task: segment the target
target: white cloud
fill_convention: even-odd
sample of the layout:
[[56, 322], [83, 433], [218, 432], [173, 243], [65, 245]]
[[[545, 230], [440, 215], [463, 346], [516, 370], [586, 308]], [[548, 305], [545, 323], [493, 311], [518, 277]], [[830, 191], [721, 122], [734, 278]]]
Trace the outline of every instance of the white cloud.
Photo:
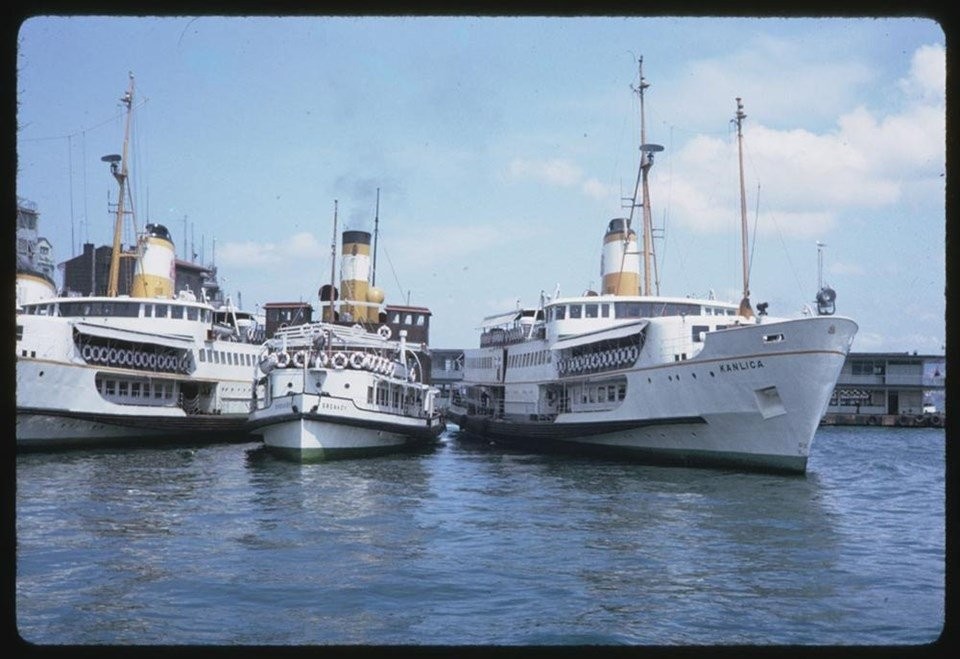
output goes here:
[[909, 76], [898, 81], [899, 88], [910, 96], [916, 96], [920, 102], [942, 104], [945, 96], [946, 64], [945, 47], [941, 44], [933, 44], [920, 47], [913, 55]]

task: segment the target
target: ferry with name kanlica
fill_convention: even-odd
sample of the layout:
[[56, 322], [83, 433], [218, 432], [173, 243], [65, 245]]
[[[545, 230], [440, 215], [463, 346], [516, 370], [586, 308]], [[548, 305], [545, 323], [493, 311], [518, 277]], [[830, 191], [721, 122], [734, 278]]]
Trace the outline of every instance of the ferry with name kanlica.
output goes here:
[[[479, 348], [465, 350], [464, 377], [453, 393], [448, 420], [458, 424], [463, 436], [536, 450], [602, 454], [656, 464], [712, 467], [805, 474], [814, 437], [858, 327], [853, 320], [835, 315], [835, 291], [822, 285], [817, 295], [817, 308], [791, 318], [769, 316], [764, 302], [754, 311], [750, 300], [742, 145], [743, 104], [738, 97], [735, 119], [740, 157], [741, 230], [743, 258], [743, 297], [739, 304], [714, 300], [660, 296], [651, 290], [652, 230], [647, 175], [660, 146], [646, 143], [643, 121], [643, 93], [647, 86], [640, 64], [641, 160], [629, 218], [611, 219], [604, 236], [601, 263], [602, 291], [574, 297], [541, 297], [540, 305], [483, 319]], [[631, 220], [641, 185], [643, 220], [641, 252]]]
[[[154, 443], [162, 439], [191, 441], [250, 441], [245, 432], [251, 392], [250, 373], [262, 348], [256, 332], [240, 324], [235, 313], [213, 307], [188, 290], [174, 294], [175, 249], [171, 236], [162, 224], [148, 224], [139, 233], [134, 250], [122, 251], [120, 241], [125, 217], [134, 213], [128, 186], [127, 154], [134, 89], [132, 74], [128, 90], [121, 99], [128, 109], [123, 154], [104, 157], [120, 187], [107, 295], [44, 298], [18, 306], [16, 317], [16, 444], [21, 449], [53, 448], [118, 443]], [[129, 296], [118, 294], [122, 258], [134, 260]]]
[[[447, 426], [435, 404], [438, 390], [426, 383], [428, 346], [407, 341], [407, 329], [400, 329], [396, 338], [381, 313], [382, 291], [370, 285], [370, 235], [362, 231], [344, 231], [339, 310], [334, 282], [321, 288], [321, 296], [330, 302], [324, 311], [325, 320], [281, 327], [267, 340], [255, 374], [248, 429], [253, 434], [261, 435], [268, 450], [295, 461], [313, 461], [366, 456], [424, 447], [436, 442]], [[334, 236], [331, 247], [331, 281], [335, 270], [337, 222], [335, 205]]]

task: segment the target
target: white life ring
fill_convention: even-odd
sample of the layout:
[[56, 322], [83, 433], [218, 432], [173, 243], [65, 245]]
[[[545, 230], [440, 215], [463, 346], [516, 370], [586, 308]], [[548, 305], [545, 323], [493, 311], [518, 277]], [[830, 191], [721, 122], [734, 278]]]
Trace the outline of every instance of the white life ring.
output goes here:
[[138, 367], [144, 367], [144, 354], [138, 351], [133, 353], [133, 364]]
[[93, 349], [89, 344], [83, 346], [81, 352], [83, 359], [87, 362], [91, 361], [92, 357]]
[[364, 353], [357, 351], [359, 352], [354, 352], [350, 355], [349, 360], [350, 366], [355, 369], [361, 369], [364, 361]]
[[381, 325], [377, 331], [378, 335], [384, 340], [388, 340], [392, 335], [392, 331], [389, 327], [385, 325]]
[[299, 368], [304, 368], [306, 361], [306, 355], [304, 351], [298, 351], [293, 354], [292, 361], [294, 367]]
[[291, 358], [289, 354], [285, 351], [280, 351], [276, 356], [277, 366], [280, 368], [286, 368], [290, 363]]
[[333, 367], [338, 370], [341, 370], [347, 366], [348, 360], [346, 354], [342, 352], [338, 352], [333, 355], [331, 362]]
[[184, 354], [181, 358], [179, 362], [179, 366], [181, 371], [186, 372], [189, 370], [189, 358], [187, 354]]
[[157, 356], [154, 352], [147, 355], [147, 366], [151, 369], [156, 368], [157, 364]]

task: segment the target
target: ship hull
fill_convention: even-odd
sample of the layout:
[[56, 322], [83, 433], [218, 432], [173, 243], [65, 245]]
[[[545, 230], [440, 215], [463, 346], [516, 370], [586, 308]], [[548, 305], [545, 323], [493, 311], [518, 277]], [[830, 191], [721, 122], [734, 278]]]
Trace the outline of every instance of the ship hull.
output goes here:
[[[806, 318], [762, 325], [741, 327], [716, 334], [699, 355], [691, 359], [540, 382], [537, 386], [577, 386], [586, 389], [592, 381], [620, 378], [627, 384], [624, 399], [606, 410], [562, 412], [545, 419], [508, 413], [471, 414], [469, 409], [451, 407], [451, 417], [466, 435], [534, 450], [586, 453], [620, 457], [656, 464], [719, 467], [801, 474], [806, 471], [811, 445], [857, 327], [854, 322], [840, 318]], [[510, 409], [508, 384], [505, 409]], [[771, 336], [787, 338], [770, 343]]]
[[[250, 394], [249, 366], [234, 364], [214, 364], [199, 356], [201, 352], [245, 355], [251, 364], [260, 347], [236, 342], [225, 342], [147, 331], [152, 323], [146, 319], [132, 319], [138, 326], [109, 328], [111, 345], [118, 347], [93, 351], [85, 331], [91, 326], [85, 319], [32, 315], [17, 315], [18, 330], [24, 334], [17, 342], [16, 381], [16, 444], [19, 450], [77, 448], [107, 445], [158, 445], [170, 443], [225, 442], [252, 441], [245, 433]], [[174, 342], [192, 366], [185, 370], [169, 365], [161, 371], [154, 348]], [[92, 353], [129, 354], [132, 358], [95, 362]], [[152, 354], [152, 363], [144, 357]]]
[[158, 440], [168, 443], [221, 443], [231, 441], [253, 441], [246, 433], [246, 415], [213, 415], [193, 416], [189, 415], [113, 414], [18, 408], [16, 419], [17, 446], [19, 450], [33, 450], [94, 447], [117, 445], [157, 445]]
[[[307, 394], [296, 394], [274, 400], [270, 406], [252, 414], [248, 426], [248, 432], [262, 436], [264, 444], [269, 450], [284, 457], [298, 461], [317, 461], [369, 456], [411, 450], [428, 446], [436, 442], [444, 429], [444, 425], [439, 417], [417, 418], [367, 411], [354, 406], [350, 400]], [[313, 408], [318, 412], [302, 412]]]

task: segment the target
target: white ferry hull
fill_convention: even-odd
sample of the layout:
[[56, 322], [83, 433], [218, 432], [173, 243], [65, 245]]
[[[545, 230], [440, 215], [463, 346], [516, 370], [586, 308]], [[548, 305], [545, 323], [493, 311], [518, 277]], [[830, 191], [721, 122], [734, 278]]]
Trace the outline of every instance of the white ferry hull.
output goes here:
[[266, 447], [294, 460], [310, 461], [356, 457], [395, 452], [426, 446], [436, 441], [443, 430], [443, 425], [439, 417], [415, 418], [360, 410], [349, 401], [308, 394], [297, 394], [274, 400], [272, 405], [251, 415], [248, 429], [252, 433], [261, 435]]
[[[240, 343], [211, 341], [199, 337], [192, 341], [181, 334], [175, 338], [193, 365], [187, 372], [178, 366], [141, 363], [96, 363], [87, 350], [76, 343], [74, 338], [88, 326], [84, 319], [18, 315], [18, 330], [24, 334], [17, 342], [16, 373], [16, 446], [25, 450], [93, 447], [102, 445], [252, 441], [245, 433], [251, 387], [248, 374], [259, 347]], [[139, 346], [145, 355], [148, 347], [170, 339], [168, 334], [150, 333], [128, 327], [111, 329], [113, 340]], [[198, 357], [200, 350], [225, 350], [249, 355], [251, 366], [212, 364]], [[139, 396], [104, 393], [104, 383], [137, 385]], [[184, 403], [185, 392], [192, 392], [194, 406]], [[150, 321], [132, 319], [146, 328]]]
[[[721, 333], [696, 358], [586, 376], [579, 381], [622, 375], [626, 379], [626, 397], [609, 411], [560, 413], [550, 420], [523, 419], [521, 415], [477, 415], [453, 407], [450, 414], [464, 432], [505, 443], [541, 450], [589, 452], [632, 458], [652, 463], [745, 468], [804, 474], [814, 437], [857, 327], [852, 321], [840, 318], [808, 318], [769, 324], [741, 327]], [[774, 344], [756, 340], [782, 331], [790, 340]]]

